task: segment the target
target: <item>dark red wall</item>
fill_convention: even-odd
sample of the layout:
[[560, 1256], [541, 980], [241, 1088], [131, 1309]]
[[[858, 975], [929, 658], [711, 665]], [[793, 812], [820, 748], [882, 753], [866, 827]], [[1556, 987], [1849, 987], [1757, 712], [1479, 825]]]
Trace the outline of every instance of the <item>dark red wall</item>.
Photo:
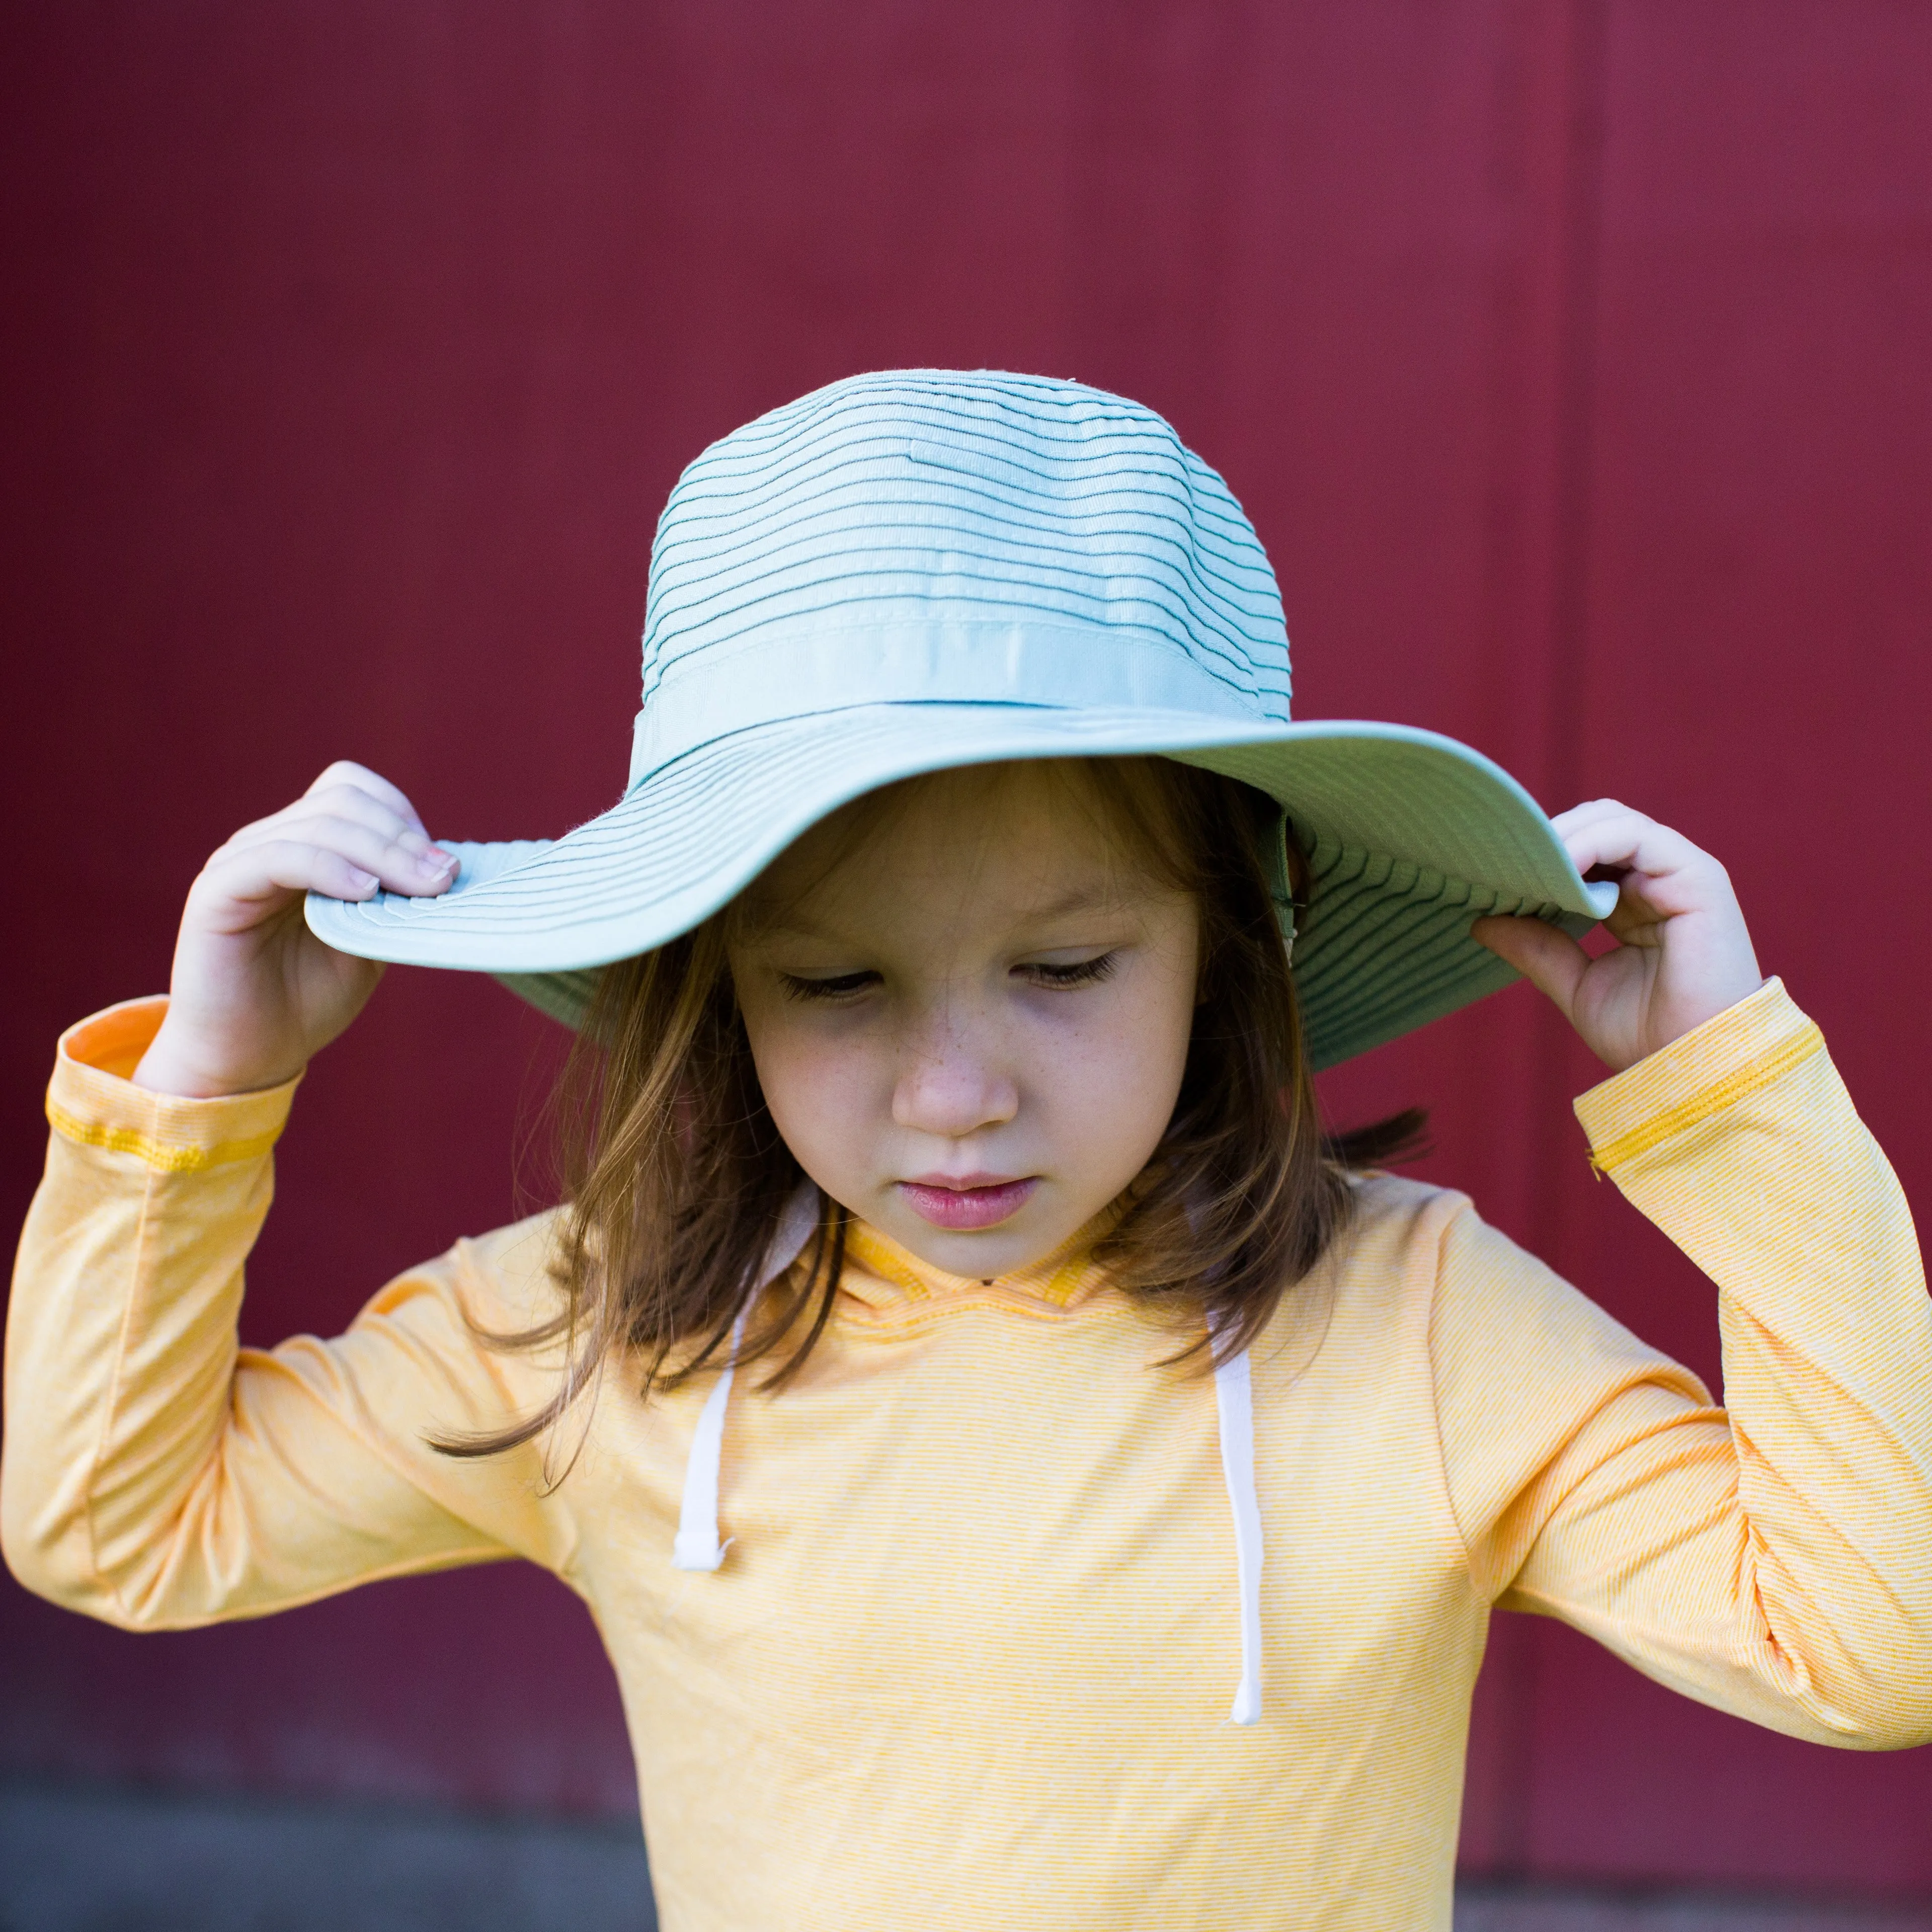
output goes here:
[[[708, 438], [818, 382], [880, 364], [992, 364], [1074, 375], [1145, 398], [1226, 472], [1270, 545], [1286, 596], [1304, 712], [1390, 716], [1456, 732], [1505, 760], [1552, 806], [1612, 790], [1675, 821], [1731, 863], [1772, 968], [1812, 1010], [1921, 1204], [1932, 1201], [1922, 980], [1932, 926], [1932, 826], [1924, 779], [1932, 441], [1932, 10], [1907, 0], [280, 0], [275, 5], [74, 0], [0, 8], [6, 716], [4, 1209], [22, 1208], [40, 1157], [36, 1095], [61, 1023], [164, 981], [174, 908], [202, 854], [343, 753], [391, 772], [452, 836], [551, 832], [610, 802], [623, 777], [650, 526], [676, 470]], [[616, 1701], [586, 1619], [546, 1579], [504, 1570], [386, 1586], [261, 1625], [170, 1638], [124, 1639], [0, 1590], [0, 1767], [594, 1809], [629, 1802]], [[1560, 1630], [1502, 1619], [1480, 1702], [1466, 1853], [1483, 1870], [1932, 1891], [1932, 1755], [1870, 1759], [1797, 1745], [1668, 1697]], [[341, 1323], [388, 1270], [508, 1214], [518, 1107], [542, 1080], [545, 1030], [484, 983], [400, 972], [306, 1087], [246, 1319], [254, 1339]], [[1422, 1099], [1437, 1110], [1434, 1163], [1648, 1336], [1715, 1371], [1710, 1292], [1585, 1166], [1567, 1099], [1592, 1072], [1521, 988], [1337, 1078], [1340, 1114]]]

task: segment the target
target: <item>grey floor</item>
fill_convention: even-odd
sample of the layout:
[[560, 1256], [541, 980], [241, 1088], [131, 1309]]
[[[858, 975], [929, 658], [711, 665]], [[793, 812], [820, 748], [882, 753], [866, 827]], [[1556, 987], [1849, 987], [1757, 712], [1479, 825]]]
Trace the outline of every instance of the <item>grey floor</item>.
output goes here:
[[[188, 1796], [0, 1785], [0, 1932], [651, 1932], [656, 1924], [644, 1856], [635, 1830], [617, 1826], [452, 1817], [372, 1808], [326, 1808]], [[1459, 1898], [1456, 1932], [1932, 1932], [1932, 1907], [1892, 1910], [1685, 1896], [1616, 1898], [1593, 1894], [1468, 1888]]]

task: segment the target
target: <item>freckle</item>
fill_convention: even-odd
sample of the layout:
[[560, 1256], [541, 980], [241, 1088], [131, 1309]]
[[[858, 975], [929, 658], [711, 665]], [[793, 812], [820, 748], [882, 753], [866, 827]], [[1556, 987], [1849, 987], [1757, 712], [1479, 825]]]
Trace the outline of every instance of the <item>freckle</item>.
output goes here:
[[991, 1278], [982, 1279], [981, 1286], [990, 1287], [994, 1285], [994, 1280]]

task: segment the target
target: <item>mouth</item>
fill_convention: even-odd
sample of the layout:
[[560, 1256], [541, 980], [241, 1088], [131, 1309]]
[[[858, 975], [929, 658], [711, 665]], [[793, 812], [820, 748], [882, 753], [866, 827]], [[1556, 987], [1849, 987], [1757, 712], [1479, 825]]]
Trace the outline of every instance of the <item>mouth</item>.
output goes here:
[[920, 1217], [934, 1227], [951, 1230], [978, 1230], [996, 1226], [1011, 1217], [1028, 1199], [1038, 1184], [1038, 1176], [1008, 1180], [975, 1174], [950, 1180], [937, 1175], [896, 1184], [902, 1197]]

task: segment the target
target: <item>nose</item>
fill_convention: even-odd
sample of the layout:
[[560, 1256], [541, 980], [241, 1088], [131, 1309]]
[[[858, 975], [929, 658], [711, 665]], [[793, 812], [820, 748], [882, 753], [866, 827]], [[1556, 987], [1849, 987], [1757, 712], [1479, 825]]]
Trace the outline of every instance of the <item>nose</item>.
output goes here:
[[955, 1010], [933, 1013], [905, 1040], [892, 1103], [894, 1124], [909, 1131], [956, 1140], [1011, 1120], [1018, 1111], [1019, 1088], [995, 1040], [968, 1017]]

